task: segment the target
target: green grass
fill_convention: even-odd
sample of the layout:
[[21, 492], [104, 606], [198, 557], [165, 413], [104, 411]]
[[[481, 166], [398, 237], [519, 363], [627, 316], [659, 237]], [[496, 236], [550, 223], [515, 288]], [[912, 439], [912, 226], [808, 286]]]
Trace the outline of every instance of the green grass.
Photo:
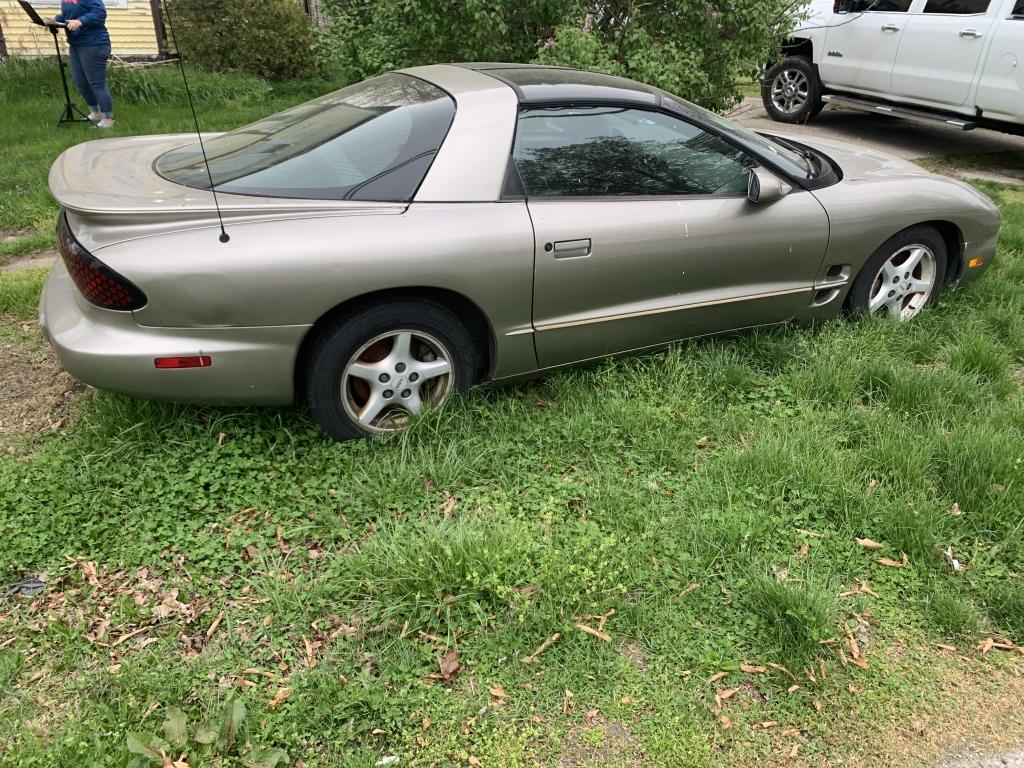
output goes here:
[[[0, 236], [0, 263], [13, 257], [54, 247], [53, 224], [57, 208], [46, 187], [47, 172], [57, 156], [70, 146], [87, 140], [132, 135], [194, 131], [179, 71], [174, 65], [134, 69], [110, 67], [108, 77], [115, 106], [116, 128], [103, 132], [86, 123], [54, 126], [64, 98], [53, 62], [10, 59], [0, 62], [0, 104], [17, 104], [17, 109], [0, 110], [0, 233], [18, 233], [18, 237], [7, 241]], [[211, 75], [198, 70], [189, 74], [202, 129], [213, 131], [236, 127], [341, 85], [325, 80], [272, 85], [255, 77]], [[73, 99], [83, 108], [80, 97], [73, 92]]]
[[[371, 766], [384, 755], [402, 754], [402, 765], [553, 765], [581, 745], [597, 749], [624, 725], [651, 765], [769, 764], [792, 745], [750, 726], [769, 719], [800, 730], [801, 755], [820, 765], [856, 754], [870, 765], [874, 747], [834, 727], [855, 717], [885, 727], [897, 709], [935, 698], [943, 662], [922, 650], [903, 659], [892, 649], [955, 642], [965, 653], [988, 632], [1024, 640], [1024, 392], [1024, 193], [986, 185], [1006, 216], [999, 260], [980, 283], [950, 295], [910, 325], [841, 321], [688, 343], [658, 354], [612, 361], [525, 385], [478, 390], [394, 440], [330, 444], [302, 410], [166, 406], [100, 393], [82, 404], [73, 427], [0, 457], [0, 580], [46, 574], [43, 596], [0, 602], [0, 766], [160, 765], [142, 754], [151, 748], [188, 753], [191, 765], [276, 764], [279, 749], [308, 766]], [[39, 160], [35, 173], [0, 161], [5, 174], [24, 174], [26, 217], [4, 227], [51, 216], [40, 173], [67, 135], [18, 133], [19, 151]], [[39, 272], [0, 273], [0, 313], [20, 324], [33, 315], [41, 280]], [[144, 90], [156, 107], [119, 107], [118, 120], [147, 131], [187, 129], [160, 94]], [[241, 122], [280, 104], [259, 83], [224, 81], [240, 95], [215, 115]], [[457, 650], [462, 671], [449, 685], [431, 679], [450, 650]], [[715, 692], [740, 689], [721, 705], [735, 727], [721, 730]], [[870, 666], [842, 666], [855, 636]], [[610, 643], [578, 630], [603, 616]], [[779, 664], [765, 675], [741, 672], [740, 664]], [[956, 574], [942, 555], [948, 547], [969, 569]], [[1006, 670], [995, 650], [986, 659], [987, 675]], [[521, 661], [557, 633], [535, 666]], [[883, 543], [878, 553], [857, 545], [857, 537]], [[38, 116], [51, 102], [25, 100]]]
[[0, 317], [9, 316], [21, 320], [33, 319], [38, 313], [39, 295], [47, 274], [45, 270], [32, 269], [7, 272], [0, 272]]

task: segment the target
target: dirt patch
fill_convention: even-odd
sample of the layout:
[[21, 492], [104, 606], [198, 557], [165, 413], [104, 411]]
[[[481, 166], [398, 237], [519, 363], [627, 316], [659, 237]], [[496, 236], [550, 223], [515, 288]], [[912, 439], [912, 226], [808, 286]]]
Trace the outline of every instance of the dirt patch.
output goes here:
[[893, 752], [896, 762], [904, 765], [969, 766], [985, 764], [984, 758], [1017, 750], [1024, 742], [1024, 712], [1020, 705], [1024, 698], [1024, 668], [1018, 663], [1005, 670], [995, 670], [982, 663], [972, 663], [946, 670], [941, 677], [942, 689], [941, 695], [948, 704], [942, 711], [927, 713], [922, 717], [907, 717], [899, 730], [903, 733], [894, 733]]
[[[1024, 657], [990, 660], [937, 651], [918, 645], [902, 647], [898, 644], [886, 649], [886, 668], [917, 683], [901, 690], [881, 680], [857, 682], [865, 707], [835, 712], [824, 735], [808, 724], [806, 731], [799, 722], [793, 724], [801, 733], [787, 740], [775, 735], [773, 747], [749, 763], [754, 766], [769, 766], [784, 762], [793, 766], [819, 766], [814, 753], [845, 755], [845, 766], [900, 766], [904, 768], [982, 768], [991, 764], [1005, 768], [1024, 742]], [[800, 746], [794, 759], [786, 758], [794, 745]]]
[[42, 268], [47, 268], [52, 267], [59, 255], [57, 251], [51, 250], [19, 257], [6, 262], [0, 265], [0, 271], [14, 271], [23, 269]]
[[934, 172], [966, 181], [985, 181], [1012, 186], [1024, 186], [1024, 164], [1016, 153], [994, 153], [966, 157], [924, 158], [918, 161], [920, 165]]
[[630, 641], [623, 644], [619, 650], [623, 657], [629, 661], [634, 666], [636, 670], [642, 674], [646, 673], [648, 669], [648, 661], [645, 649], [637, 643]]
[[988, 757], [983, 755], [966, 753], [953, 756], [937, 764], [936, 768], [1024, 768], [1024, 750], [995, 757]]
[[31, 233], [29, 230], [20, 230], [0, 229], [0, 242], [12, 242], [18, 240]]
[[579, 766], [614, 766], [618, 768], [636, 768], [645, 764], [644, 750], [632, 732], [623, 724], [615, 720], [597, 720], [592, 724], [582, 724], [570, 730], [566, 735], [563, 745], [561, 757], [558, 763], [558, 768], [575, 768]]
[[86, 387], [72, 378], [61, 369], [51, 349], [40, 338], [38, 324], [5, 317], [0, 319], [0, 401], [0, 452], [10, 452], [42, 435], [63, 429], [69, 425], [77, 402], [85, 393]]

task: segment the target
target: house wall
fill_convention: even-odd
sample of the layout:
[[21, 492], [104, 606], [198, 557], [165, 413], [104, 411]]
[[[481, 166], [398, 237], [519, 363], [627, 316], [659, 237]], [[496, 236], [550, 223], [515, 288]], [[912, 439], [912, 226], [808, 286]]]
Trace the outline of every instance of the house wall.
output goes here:
[[[106, 25], [110, 35], [113, 55], [122, 56], [156, 55], [160, 53], [150, 4], [150, 0], [104, 0], [107, 11]], [[53, 55], [53, 44], [51, 34], [47, 29], [33, 24], [15, 0], [0, 0], [0, 23], [8, 55], [41, 56]], [[32, 4], [43, 19], [59, 12], [59, 2], [55, 0], [32, 0]], [[62, 50], [66, 50], [65, 36], [62, 30], [58, 36], [62, 46]]]

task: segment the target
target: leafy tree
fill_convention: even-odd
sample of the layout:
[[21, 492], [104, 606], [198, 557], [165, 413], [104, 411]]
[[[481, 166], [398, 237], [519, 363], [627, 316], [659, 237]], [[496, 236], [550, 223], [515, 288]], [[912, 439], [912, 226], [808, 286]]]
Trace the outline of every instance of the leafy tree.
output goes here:
[[209, 71], [253, 74], [275, 80], [309, 77], [316, 69], [313, 53], [314, 35], [311, 23], [297, 0], [262, 0], [258, 3], [231, 4], [218, 0], [165, 0], [168, 4], [176, 42], [185, 58]]
[[327, 0], [325, 6], [332, 21], [329, 31], [320, 39], [319, 52], [349, 79], [358, 80], [388, 69], [453, 61], [529, 61], [535, 56], [540, 42], [553, 34], [556, 27], [564, 22], [574, 7], [572, 0], [419, 0]]
[[776, 59], [780, 44], [802, 15], [804, 3], [799, 0], [652, 0], [648, 2], [617, 0], [586, 9], [577, 5], [569, 18], [557, 27], [552, 37], [545, 41], [536, 59], [541, 62], [590, 69], [630, 77], [662, 88], [708, 108], [722, 110], [735, 104], [739, 98], [737, 80], [754, 80], [762, 73], [765, 63]]
[[357, 80], [388, 69], [448, 61], [531, 61], [604, 71], [651, 83], [710, 108], [724, 109], [738, 101], [737, 80], [754, 80], [777, 55], [780, 41], [790, 32], [802, 12], [806, 0], [618, 0], [590, 3], [568, 0], [329, 0], [325, 3], [333, 24], [318, 40], [318, 54], [348, 80]]

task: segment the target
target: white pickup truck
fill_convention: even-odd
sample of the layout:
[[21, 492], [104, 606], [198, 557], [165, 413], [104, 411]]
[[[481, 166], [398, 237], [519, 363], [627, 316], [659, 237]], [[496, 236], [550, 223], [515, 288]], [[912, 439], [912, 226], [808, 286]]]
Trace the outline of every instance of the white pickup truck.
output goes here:
[[770, 69], [762, 81], [762, 101], [771, 118], [786, 123], [804, 123], [816, 116], [826, 103], [913, 119], [942, 122], [966, 131], [981, 126], [1013, 133], [1024, 133], [1024, 0], [812, 0], [808, 18], [783, 46], [783, 60]]

